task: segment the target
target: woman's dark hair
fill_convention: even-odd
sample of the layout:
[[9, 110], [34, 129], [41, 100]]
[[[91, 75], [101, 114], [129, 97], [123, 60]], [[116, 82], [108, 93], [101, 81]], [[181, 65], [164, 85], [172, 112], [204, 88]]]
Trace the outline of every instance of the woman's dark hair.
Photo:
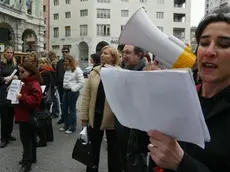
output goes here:
[[30, 76], [32, 76], [41, 84], [43, 81], [39, 71], [36, 67], [36, 66], [33, 65], [33, 64], [26, 62], [22, 64], [21, 63], [20, 67], [24, 68], [26, 71], [30, 73]]
[[100, 63], [100, 54], [98, 53], [94, 53], [89, 56], [93, 59], [94, 62], [94, 65], [99, 65]]
[[211, 14], [206, 16], [199, 24], [196, 30], [196, 31], [195, 35], [196, 39], [198, 45], [200, 40], [201, 35], [206, 27], [211, 23], [221, 22], [225, 22], [229, 24], [230, 24], [230, 14], [228, 13], [213, 13]]

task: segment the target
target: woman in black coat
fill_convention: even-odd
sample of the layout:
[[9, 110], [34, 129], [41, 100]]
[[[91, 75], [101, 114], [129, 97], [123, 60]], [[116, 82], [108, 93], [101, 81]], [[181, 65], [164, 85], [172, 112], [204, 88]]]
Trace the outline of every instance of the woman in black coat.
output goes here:
[[203, 19], [199, 25], [196, 32], [196, 38], [198, 43], [197, 56], [197, 62], [199, 74], [203, 83], [197, 86], [199, 97], [206, 123], [210, 133], [211, 141], [206, 143], [204, 150], [193, 144], [185, 143], [181, 147], [178, 142], [172, 138], [158, 131], [149, 131], [150, 141], [149, 149], [151, 152], [151, 157], [154, 163], [151, 169], [154, 169], [159, 172], [162, 167], [165, 172], [169, 171], [186, 172], [226, 172], [230, 171], [230, 105], [230, 72], [229, 68], [230, 64], [230, 18], [229, 14], [212, 14]]
[[[39, 58], [38, 60], [38, 64], [41, 76], [42, 76], [43, 81], [42, 85], [45, 85], [46, 87], [44, 92], [47, 92], [50, 88], [51, 86], [51, 94], [54, 94], [55, 90], [54, 87], [55, 83], [54, 74], [54, 70], [50, 62], [47, 58]], [[49, 113], [48, 114], [46, 122], [50, 121], [49, 123], [48, 123], [44, 126], [39, 128], [38, 131], [38, 135], [40, 139], [37, 145], [37, 147], [44, 147], [47, 145], [47, 141], [53, 141], [53, 130], [51, 122], [51, 118], [51, 114], [49, 114], [52, 101], [50, 104], [44, 104], [44, 102], [42, 102], [41, 107], [39, 107]]]
[[9, 47], [6, 47], [3, 53], [0, 58], [0, 103], [1, 123], [1, 143], [0, 147], [2, 148], [6, 147], [9, 142], [9, 141], [13, 141], [17, 140], [13, 137], [11, 135], [13, 129], [14, 113], [14, 108], [10, 101], [6, 100], [7, 92], [7, 88], [10, 84], [13, 79], [17, 79], [19, 78], [15, 75], [12, 77], [10, 76], [15, 69], [17, 69], [17, 65], [16, 60], [14, 57], [14, 51], [12, 47], [8, 46]]

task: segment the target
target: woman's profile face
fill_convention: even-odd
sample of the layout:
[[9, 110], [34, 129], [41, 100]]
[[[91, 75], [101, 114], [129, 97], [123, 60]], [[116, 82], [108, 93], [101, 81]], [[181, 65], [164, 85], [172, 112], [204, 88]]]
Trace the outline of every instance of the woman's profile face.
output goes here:
[[19, 70], [20, 78], [23, 79], [29, 77], [30, 73], [27, 71], [22, 67], [20, 67]]
[[107, 48], [103, 50], [101, 55], [100, 58], [101, 64], [106, 64], [113, 65], [113, 62], [114, 60], [112, 56], [110, 50], [109, 52], [109, 48]]
[[199, 72], [200, 78], [201, 76], [202, 81], [211, 83], [224, 82], [228, 81], [230, 77], [230, 24], [229, 24], [225, 22], [216, 22], [214, 23], [210, 23], [204, 30], [201, 35], [200, 40], [198, 47], [197, 54], [197, 64]]

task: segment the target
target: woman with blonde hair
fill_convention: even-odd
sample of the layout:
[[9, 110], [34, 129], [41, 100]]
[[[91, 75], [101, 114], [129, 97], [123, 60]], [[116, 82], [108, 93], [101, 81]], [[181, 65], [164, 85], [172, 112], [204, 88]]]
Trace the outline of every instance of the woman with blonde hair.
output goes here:
[[1, 122], [1, 143], [0, 147], [2, 148], [6, 147], [9, 142], [9, 141], [13, 141], [17, 140], [13, 137], [11, 135], [13, 129], [14, 113], [14, 108], [10, 101], [6, 99], [7, 95], [7, 91], [6, 91], [10, 84], [13, 79], [18, 79], [17, 75], [13, 76], [14, 77], [10, 76], [15, 69], [17, 69], [17, 65], [16, 60], [14, 56], [14, 50], [11, 46], [7, 46], [9, 47], [6, 47], [1, 57], [0, 58], [0, 94]]
[[107, 139], [108, 149], [108, 172], [121, 172], [121, 166], [119, 162], [120, 159], [119, 154], [119, 150], [117, 146], [117, 140], [116, 133], [114, 128], [115, 118], [106, 99], [102, 81], [100, 77], [100, 72], [103, 67], [109, 66], [113, 66], [119, 68], [120, 63], [120, 59], [118, 51], [114, 48], [109, 46], [105, 46], [102, 50], [101, 55], [101, 65], [94, 68], [90, 74], [88, 80], [86, 84], [81, 107], [80, 118], [84, 127], [89, 124], [90, 128], [90, 134], [92, 145], [93, 156], [95, 164], [95, 168], [87, 167], [86, 172], [98, 172], [99, 161], [100, 157], [100, 152], [101, 144], [104, 132], [105, 131]]
[[76, 130], [77, 119], [76, 118], [77, 114], [76, 107], [76, 103], [79, 96], [79, 92], [80, 90], [84, 85], [84, 81], [83, 72], [78, 65], [77, 61], [72, 56], [68, 55], [66, 55], [64, 59], [64, 64], [65, 72], [63, 82], [64, 93], [63, 98], [63, 110], [64, 126], [60, 128], [60, 131], [65, 131], [66, 134], [70, 134]]

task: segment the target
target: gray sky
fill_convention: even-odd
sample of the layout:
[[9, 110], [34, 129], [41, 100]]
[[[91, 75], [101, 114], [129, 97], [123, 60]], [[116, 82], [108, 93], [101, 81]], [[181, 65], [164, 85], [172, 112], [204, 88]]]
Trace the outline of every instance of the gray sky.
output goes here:
[[197, 26], [201, 19], [203, 18], [205, 9], [204, 10], [205, 0], [191, 0], [192, 5], [191, 12], [191, 26]]

